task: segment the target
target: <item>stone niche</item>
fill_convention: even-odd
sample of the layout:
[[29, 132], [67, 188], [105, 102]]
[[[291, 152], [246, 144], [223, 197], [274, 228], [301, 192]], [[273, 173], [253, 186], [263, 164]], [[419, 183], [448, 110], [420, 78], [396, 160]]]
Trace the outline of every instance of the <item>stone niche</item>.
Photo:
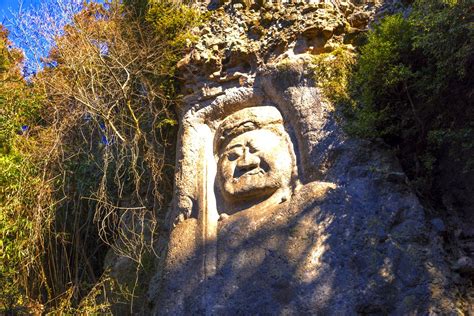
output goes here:
[[426, 226], [424, 210], [416, 196], [409, 187], [396, 159], [381, 145], [346, 137], [336, 120], [333, 112], [311, 80], [304, 62], [296, 60], [259, 69], [252, 84], [224, 89], [215, 99], [202, 99], [187, 103], [182, 110], [178, 146], [174, 203], [168, 215], [171, 231], [167, 254], [156, 292], [151, 299], [155, 315], [185, 315], [314, 314], [329, 315], [380, 314], [409, 315], [435, 313], [445, 314], [454, 311], [454, 300], [439, 237]]

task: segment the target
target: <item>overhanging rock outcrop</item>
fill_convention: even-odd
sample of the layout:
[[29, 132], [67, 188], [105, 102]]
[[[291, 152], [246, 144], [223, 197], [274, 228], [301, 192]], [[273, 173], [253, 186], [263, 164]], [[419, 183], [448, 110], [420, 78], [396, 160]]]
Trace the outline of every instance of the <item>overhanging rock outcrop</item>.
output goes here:
[[180, 65], [186, 95], [180, 113], [180, 128], [176, 166], [176, 181], [173, 206], [168, 215], [171, 232], [164, 268], [152, 285], [149, 295], [154, 315], [204, 314], [208, 315], [261, 314], [396, 314], [451, 313], [454, 309], [449, 273], [437, 235], [426, 223], [424, 209], [411, 189], [396, 159], [383, 145], [348, 137], [341, 128], [332, 108], [314, 82], [312, 56], [341, 47], [351, 50], [357, 37], [380, 10], [390, 8], [382, 3], [356, 5], [342, 1], [322, 4], [261, 4], [254, 10], [247, 10], [248, 4], [225, 4], [214, 11], [210, 23], [201, 31], [200, 40]]

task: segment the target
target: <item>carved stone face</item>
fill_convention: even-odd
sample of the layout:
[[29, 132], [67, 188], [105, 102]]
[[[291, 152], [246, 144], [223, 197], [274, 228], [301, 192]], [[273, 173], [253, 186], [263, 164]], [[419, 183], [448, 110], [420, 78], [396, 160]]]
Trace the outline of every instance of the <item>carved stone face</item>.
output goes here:
[[293, 166], [293, 162], [286, 139], [278, 133], [267, 129], [256, 129], [241, 134], [232, 139], [223, 149], [218, 162], [218, 182], [221, 191], [225, 199], [229, 201], [245, 201], [257, 198], [265, 198], [271, 196], [274, 192], [280, 188], [289, 186]]

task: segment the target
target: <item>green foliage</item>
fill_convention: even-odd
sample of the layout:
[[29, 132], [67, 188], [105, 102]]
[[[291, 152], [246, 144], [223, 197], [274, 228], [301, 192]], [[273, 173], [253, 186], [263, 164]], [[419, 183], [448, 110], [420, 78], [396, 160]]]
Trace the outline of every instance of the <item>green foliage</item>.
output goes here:
[[404, 63], [404, 59], [409, 59], [406, 55], [412, 52], [411, 44], [412, 32], [408, 22], [400, 14], [388, 17], [369, 34], [367, 43], [362, 49], [352, 84], [352, 88], [362, 106], [354, 114], [357, 118], [357, 124], [352, 126], [354, 132], [364, 134], [372, 137], [376, 135], [383, 136], [400, 133], [404, 125], [410, 125], [412, 121], [401, 123], [401, 117], [412, 117], [404, 113], [397, 117], [402, 111], [408, 111], [408, 107], [404, 105], [406, 98], [406, 89], [407, 81], [414, 75], [410, 66]]
[[[472, 42], [474, 35], [472, 1], [416, 0], [408, 17], [399, 14], [386, 17], [369, 32], [367, 44], [361, 48], [359, 60], [350, 84], [351, 94], [356, 101], [356, 106], [347, 109], [350, 118], [348, 128], [352, 133], [365, 137], [381, 137], [397, 148], [410, 177], [427, 176], [435, 166], [437, 154], [434, 150], [433, 135], [437, 135], [437, 143], [451, 143], [451, 150], [453, 157], [465, 154], [474, 144], [473, 138], [465, 137], [466, 131], [470, 129], [474, 118], [474, 109], [472, 105], [473, 85], [474, 46]], [[464, 167], [469, 169], [473, 162], [466, 158]]]
[[15, 281], [18, 277], [18, 269], [27, 254], [25, 252], [31, 227], [31, 223], [24, 217], [15, 220], [18, 214], [14, 211], [22, 204], [18, 199], [19, 186], [21, 183], [19, 166], [21, 166], [21, 161], [12, 157], [1, 156], [0, 159], [0, 170], [2, 170], [0, 177], [0, 187], [2, 188], [0, 194], [0, 203], [4, 206], [0, 208], [0, 306], [0, 310], [9, 310], [18, 303], [21, 297], [18, 287], [15, 285]]
[[42, 207], [42, 202], [38, 195], [41, 191], [47, 190], [47, 186], [43, 187], [38, 169], [30, 158], [26, 149], [29, 143], [29, 137], [31, 130], [38, 122], [41, 98], [22, 78], [20, 74], [21, 52], [9, 48], [8, 33], [0, 24], [0, 88], [0, 311], [13, 311], [14, 307], [25, 303], [24, 282], [33, 258], [37, 252], [38, 233], [47, 222], [38, 223], [38, 218], [34, 212]]
[[183, 48], [188, 43], [185, 43], [193, 37], [190, 32], [192, 27], [199, 25], [202, 20], [202, 15], [198, 14], [196, 10], [187, 6], [186, 5], [169, 1], [151, 1], [149, 7], [146, 18], [147, 22], [151, 23], [154, 27], [155, 34], [170, 44], [172, 48], [177, 47]]
[[[122, 3], [115, 1], [104, 4], [88, 3], [63, 30], [54, 30], [55, 44], [44, 64], [44, 69], [26, 82], [19, 73], [22, 57], [19, 51], [8, 49], [7, 32], [2, 28], [0, 46], [0, 146], [0, 313], [24, 311], [31, 313], [95, 314], [109, 312], [108, 294], [114, 290], [103, 268], [105, 254], [112, 247], [118, 254], [133, 260], [138, 269], [150, 269], [148, 254], [154, 253], [154, 241], [172, 189], [172, 167], [174, 160], [174, 136], [177, 128], [173, 108], [177, 101], [175, 85], [176, 65], [194, 39], [190, 29], [202, 22], [201, 14], [189, 7], [167, 1], [156, 1], [150, 4], [141, 0]], [[129, 300], [141, 289], [132, 288]], [[136, 275], [148, 275], [143, 270]], [[124, 287], [119, 284], [114, 287], [119, 290]]]
[[355, 54], [347, 50], [342, 47], [340, 47], [329, 53], [322, 54], [315, 56], [313, 62], [315, 79], [318, 87], [322, 89], [325, 95], [333, 102], [337, 104], [346, 104], [346, 106], [352, 103], [348, 89], [347, 89], [355, 61]]
[[[161, 40], [163, 44], [162, 49], [163, 62], [161, 66], [164, 73], [168, 74], [168, 79], [173, 79], [175, 75], [177, 62], [181, 59], [185, 50], [191, 46], [191, 44], [197, 40], [196, 36], [192, 34], [192, 28], [202, 25], [207, 16], [200, 13], [197, 10], [179, 2], [173, 2], [169, 0], [150, 0], [146, 17], [146, 23], [152, 26], [153, 31], [153, 35]], [[171, 97], [175, 90], [170, 90], [173, 86], [168, 84], [165, 90], [169, 91]]]

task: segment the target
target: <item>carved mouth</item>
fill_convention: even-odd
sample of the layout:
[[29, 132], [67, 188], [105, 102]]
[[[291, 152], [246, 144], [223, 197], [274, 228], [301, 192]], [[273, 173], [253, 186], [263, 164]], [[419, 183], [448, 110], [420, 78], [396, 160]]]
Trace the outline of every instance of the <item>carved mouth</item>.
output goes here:
[[264, 174], [264, 172], [261, 168], [257, 169], [251, 170], [243, 174], [243, 176], [247, 176], [260, 174]]
[[236, 179], [236, 180], [243, 177], [248, 177], [257, 175], [261, 175], [265, 174], [265, 171], [261, 168], [254, 168], [256, 169], [246, 170], [242, 170], [238, 173], [241, 173], [236, 175], [238, 176], [233, 178]]

